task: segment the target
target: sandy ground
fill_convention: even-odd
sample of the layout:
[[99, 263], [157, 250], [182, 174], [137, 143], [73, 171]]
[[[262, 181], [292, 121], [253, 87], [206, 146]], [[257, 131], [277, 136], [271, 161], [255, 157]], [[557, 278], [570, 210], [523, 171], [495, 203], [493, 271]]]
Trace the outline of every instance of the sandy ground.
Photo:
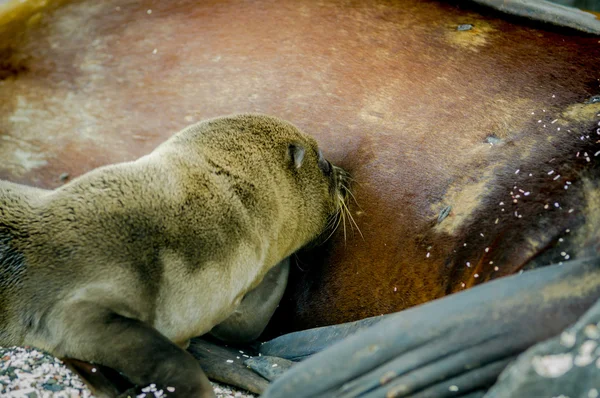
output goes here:
[[[35, 349], [18, 347], [4, 348], [0, 347], [0, 396], [4, 397], [25, 398], [59, 398], [94, 397], [79, 377], [68, 369], [61, 361], [54, 357]], [[216, 395], [220, 398], [230, 397], [243, 398], [252, 398], [257, 396], [221, 384], [213, 383]], [[165, 397], [169, 394], [159, 392], [154, 395]]]

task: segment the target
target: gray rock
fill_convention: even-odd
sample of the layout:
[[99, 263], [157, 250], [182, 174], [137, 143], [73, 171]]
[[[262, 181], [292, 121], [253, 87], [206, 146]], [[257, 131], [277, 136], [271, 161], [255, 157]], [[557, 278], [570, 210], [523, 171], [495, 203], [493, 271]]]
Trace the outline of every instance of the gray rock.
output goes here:
[[538, 344], [529, 349], [519, 356], [516, 361], [502, 372], [497, 382], [486, 394], [484, 398], [521, 397], [542, 397], [596, 398], [600, 396], [600, 299], [576, 324], [564, 331], [561, 335]]

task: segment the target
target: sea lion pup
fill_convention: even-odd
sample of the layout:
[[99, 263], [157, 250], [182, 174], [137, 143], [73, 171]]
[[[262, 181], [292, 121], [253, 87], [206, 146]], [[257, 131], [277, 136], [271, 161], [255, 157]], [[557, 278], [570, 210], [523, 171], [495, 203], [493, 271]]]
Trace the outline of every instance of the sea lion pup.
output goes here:
[[1, 346], [30, 345], [60, 356], [107, 366], [124, 374], [138, 389], [153, 383], [170, 396], [213, 396], [212, 388], [196, 361], [183, 348], [191, 337], [202, 335], [227, 318], [248, 291], [256, 287], [271, 268], [330, 227], [344, 200], [346, 174], [323, 158], [316, 141], [287, 122], [268, 116], [249, 114], [212, 119], [186, 128], [138, 160], [98, 168], [51, 192], [4, 181], [0, 182], [0, 336]]

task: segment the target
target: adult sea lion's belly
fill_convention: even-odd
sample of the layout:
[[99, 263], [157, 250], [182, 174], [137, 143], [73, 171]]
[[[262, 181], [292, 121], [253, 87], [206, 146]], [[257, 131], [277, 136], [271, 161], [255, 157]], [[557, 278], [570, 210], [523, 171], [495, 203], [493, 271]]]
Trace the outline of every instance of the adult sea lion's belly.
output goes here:
[[316, 137], [330, 159], [353, 173], [357, 203], [350, 208], [364, 238], [348, 229], [345, 243], [340, 231], [325, 248], [301, 256], [277, 321], [281, 330], [331, 324], [403, 309], [517, 270], [547, 249], [556, 262], [585, 245], [567, 232], [594, 213], [596, 134], [600, 105], [588, 100], [599, 93], [600, 47], [597, 37], [509, 18], [486, 9], [431, 1], [373, 2], [358, 5], [339, 1], [316, 3], [311, 1], [215, 2], [107, 1], [100, 3], [83, 0], [42, 5], [32, 1], [6, 3], [0, 17], [0, 155], [0, 177], [53, 189], [63, 180], [104, 164], [138, 158], [185, 125], [211, 116], [248, 111], [272, 114], [291, 121]]

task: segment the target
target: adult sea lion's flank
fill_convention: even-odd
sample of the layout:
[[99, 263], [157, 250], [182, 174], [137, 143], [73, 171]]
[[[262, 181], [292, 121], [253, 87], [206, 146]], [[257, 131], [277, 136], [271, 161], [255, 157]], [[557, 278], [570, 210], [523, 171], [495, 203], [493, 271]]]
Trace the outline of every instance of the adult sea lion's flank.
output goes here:
[[260, 115], [242, 115], [209, 120], [184, 129], [150, 153], [136, 161], [100, 167], [55, 190], [42, 190], [2, 181], [0, 191], [0, 345], [29, 345], [44, 349], [57, 356], [92, 362], [118, 370], [140, 387], [153, 383], [177, 396], [212, 396], [212, 388], [195, 360], [181, 348], [191, 337], [202, 335], [230, 316], [245, 294], [258, 285], [271, 268], [322, 233], [341, 205], [345, 174], [324, 159], [314, 140], [283, 120]]

